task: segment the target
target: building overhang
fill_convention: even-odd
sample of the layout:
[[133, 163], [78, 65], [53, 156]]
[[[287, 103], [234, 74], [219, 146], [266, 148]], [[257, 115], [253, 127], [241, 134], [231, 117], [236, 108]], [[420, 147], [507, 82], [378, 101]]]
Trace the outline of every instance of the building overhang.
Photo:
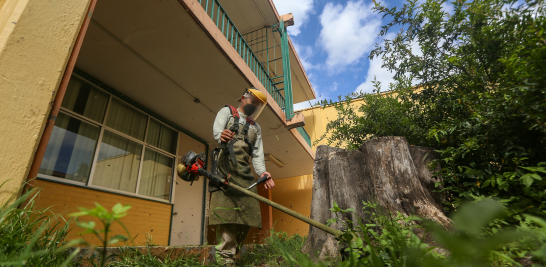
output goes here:
[[[196, 0], [144, 1], [121, 0], [123, 1], [98, 1], [75, 67], [79, 69], [197, 136], [214, 147], [216, 143], [212, 134], [212, 125], [217, 112], [227, 104], [236, 105], [235, 101], [247, 87], [254, 86], [267, 93], [256, 77], [223, 36], [207, 25], [207, 15]], [[278, 178], [290, 177], [309, 173], [313, 166], [314, 154], [297, 129], [287, 129], [288, 124], [280, 108], [268, 93], [269, 104], [257, 121], [261, 125], [265, 153], [269, 153], [286, 164], [283, 168], [266, 161], [266, 168]], [[222, 37], [226, 43], [222, 44]]]
[[[265, 26], [270, 26], [279, 23], [281, 17], [278, 12], [272, 0], [237, 1], [227, 0], [219, 0], [222, 5], [230, 15], [231, 19], [235, 22], [239, 30], [244, 33], [250, 32]], [[289, 37], [290, 55], [291, 69], [293, 81], [292, 86], [294, 103], [298, 103], [311, 100], [316, 99], [316, 94], [290, 38]], [[294, 20], [299, 20], [296, 16]]]

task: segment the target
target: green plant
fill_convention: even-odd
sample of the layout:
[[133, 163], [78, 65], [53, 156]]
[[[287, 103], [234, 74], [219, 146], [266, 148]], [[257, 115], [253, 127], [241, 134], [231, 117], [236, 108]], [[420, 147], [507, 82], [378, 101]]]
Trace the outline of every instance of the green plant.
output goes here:
[[80, 240], [67, 241], [66, 237], [69, 230], [70, 221], [65, 221], [60, 215], [53, 215], [49, 209], [42, 209], [35, 207], [35, 200], [39, 193], [39, 189], [32, 189], [15, 199], [13, 197], [0, 207], [0, 266], [67, 266], [71, 265], [71, 261], [79, 251], [77, 248], [73, 253], [69, 254], [67, 249], [80, 243]]
[[286, 266], [290, 265], [291, 259], [295, 258], [304, 245], [306, 238], [297, 234], [290, 236], [284, 232], [277, 232], [272, 229], [269, 236], [264, 241], [264, 245], [255, 245], [252, 249], [245, 251], [247, 252], [243, 255], [239, 264], [243, 266], [258, 266], [262, 265], [271, 266]]
[[[327, 124], [329, 144], [346, 145], [348, 149], [357, 149], [364, 140], [381, 136], [396, 135], [404, 136], [410, 144], [436, 148], [441, 154], [441, 174], [448, 199], [445, 208], [451, 213], [463, 202], [493, 197], [508, 207], [510, 215], [505, 222], [516, 225], [515, 215], [527, 213], [545, 217], [546, 190], [543, 178], [546, 154], [546, 69], [546, 40], [543, 34], [546, 28], [545, 1], [487, 0], [470, 1], [460, 0], [449, 3], [442, 0], [430, 0], [423, 2], [409, 0], [403, 6], [387, 7], [377, 2], [374, 11], [393, 20], [381, 28], [380, 36], [386, 38], [384, 44], [376, 46], [369, 57], [383, 59], [383, 67], [395, 73], [395, 82], [389, 85], [391, 92], [380, 94], [350, 95], [338, 103], [328, 103], [336, 106], [338, 118]], [[352, 105], [354, 97], [361, 97], [363, 105]], [[375, 82], [376, 92], [382, 87]], [[453, 10], [450, 15], [446, 10], [446, 6]]]
[[391, 91], [385, 92], [381, 91], [381, 83], [374, 79], [374, 94], [364, 93], [352, 93], [344, 97], [339, 96], [337, 102], [323, 100], [321, 103], [324, 107], [334, 107], [337, 112], [337, 117], [326, 125], [326, 133], [315, 141], [315, 145], [325, 139], [328, 145], [333, 145], [351, 150], [357, 149], [366, 141], [377, 137], [390, 136], [404, 136], [410, 144], [416, 145], [429, 146], [433, 143], [426, 137], [427, 125], [422, 123], [419, 108], [411, 99], [413, 90], [408, 84], [402, 83], [395, 85], [391, 83]]
[[111, 262], [106, 265], [111, 267], [148, 266], [152, 267], [157, 266], [171, 266], [182, 267], [201, 266], [201, 265], [197, 256], [193, 255], [171, 259], [172, 251], [166, 254], [163, 260], [158, 257], [153, 255], [151, 249], [154, 247], [148, 243], [145, 248], [123, 247], [123, 246], [118, 248], [117, 260]]
[[[101, 256], [97, 266], [101, 267], [105, 266], [109, 258], [117, 257], [119, 255], [111, 255], [107, 257], [107, 248], [109, 245], [113, 245], [121, 241], [126, 241], [130, 235], [128, 230], [125, 226], [119, 219], [127, 215], [127, 211], [131, 208], [131, 205], [124, 206], [119, 203], [113, 206], [112, 211], [110, 212], [98, 203], [95, 202], [95, 208], [91, 209], [80, 207], [80, 211], [69, 215], [73, 217], [91, 216], [99, 220], [104, 228], [97, 230], [95, 229], [96, 223], [93, 221], [83, 222], [78, 220], [76, 223], [78, 227], [85, 229], [81, 234], [91, 234], [98, 238], [102, 245]], [[127, 236], [123, 235], [116, 235], [112, 237], [108, 237], [111, 231], [111, 227], [115, 221], [119, 223], [127, 233]], [[86, 241], [83, 243], [88, 246], [92, 246]], [[95, 264], [93, 260], [91, 264]]]
[[[399, 214], [392, 216], [389, 212], [378, 209], [376, 205], [369, 203], [364, 203], [365, 212], [369, 215], [370, 221], [365, 223], [343, 222], [351, 237], [343, 241], [350, 241], [349, 246], [346, 250], [349, 258], [335, 264], [340, 267], [357, 266], [438, 267], [481, 266], [521, 266], [515, 259], [513, 253], [507, 253], [506, 248], [510, 246], [533, 256], [535, 266], [543, 266], [538, 263], [546, 258], [546, 247], [545, 243], [546, 221], [533, 216], [527, 216], [528, 220], [524, 227], [498, 231], [494, 233], [488, 230], [491, 224], [507, 215], [506, 210], [499, 202], [491, 200], [484, 200], [462, 205], [457, 212], [453, 213], [453, 229], [447, 230], [437, 224], [421, 220], [412, 216], [406, 217]], [[295, 266], [314, 266], [312, 261], [307, 256], [300, 253], [291, 259], [291, 263]], [[428, 245], [424, 240], [435, 242], [435, 246]], [[327, 263], [320, 263], [316, 266], [323, 266]], [[434, 236], [433, 240], [426, 236]], [[526, 242], [526, 246], [521, 245]]]

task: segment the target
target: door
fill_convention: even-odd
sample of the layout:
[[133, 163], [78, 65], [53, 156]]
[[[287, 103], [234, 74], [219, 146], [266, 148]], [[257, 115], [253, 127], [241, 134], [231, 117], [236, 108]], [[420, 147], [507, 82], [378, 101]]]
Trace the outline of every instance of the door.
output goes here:
[[[173, 209], [171, 233], [170, 246], [185, 245], [201, 245], [203, 229], [204, 193], [205, 187], [205, 180], [202, 176], [200, 180], [195, 182], [190, 186], [191, 183], [183, 180], [176, 175], [173, 192]], [[179, 137], [177, 157], [177, 161], [176, 165], [178, 165], [182, 156], [187, 152], [191, 150], [197, 153], [205, 153], [206, 146], [186, 135], [180, 133]]]

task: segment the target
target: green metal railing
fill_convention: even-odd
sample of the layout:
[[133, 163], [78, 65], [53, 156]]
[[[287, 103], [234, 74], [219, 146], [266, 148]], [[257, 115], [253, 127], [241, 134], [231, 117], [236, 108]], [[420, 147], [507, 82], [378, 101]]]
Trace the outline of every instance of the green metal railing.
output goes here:
[[310, 136], [309, 135], [303, 127], [297, 127], [297, 129], [298, 131], [309, 145], [311, 147], [312, 147], [311, 140]]
[[[292, 93], [290, 87], [289, 96], [285, 84], [284, 95], [280, 92], [284, 89], [278, 88], [279, 82], [275, 82], [269, 75], [269, 62], [264, 62], [262, 63], [252, 50], [251, 47], [229, 17], [221, 5], [218, 0], [199, 0], [199, 2], [204, 9], [218, 28], [235, 49], [259, 80], [276, 102], [285, 112], [288, 119], [292, 117], [293, 110], [292, 99]], [[289, 99], [284, 99], [286, 95]]]
[[285, 107], [286, 119], [289, 120], [293, 117], [293, 108], [292, 87], [290, 67], [288, 37], [287, 33], [282, 21], [278, 24], [264, 27], [244, 34], [243, 37], [247, 42], [252, 50], [262, 63], [262, 65], [266, 66], [268, 75], [277, 87], [283, 87], [276, 90], [280, 93], [283, 94], [285, 103], [284, 102]]

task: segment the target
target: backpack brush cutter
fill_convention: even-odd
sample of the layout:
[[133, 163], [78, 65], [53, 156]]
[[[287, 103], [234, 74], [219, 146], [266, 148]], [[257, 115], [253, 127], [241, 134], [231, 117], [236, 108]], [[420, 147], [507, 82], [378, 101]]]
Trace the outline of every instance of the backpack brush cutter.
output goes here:
[[[196, 180], [201, 176], [208, 178], [210, 183], [224, 192], [229, 189], [233, 189], [256, 199], [281, 211], [304, 222], [333, 235], [340, 241], [344, 232], [334, 229], [287, 208], [281, 205], [248, 190], [266, 181], [268, 179], [265, 175], [259, 178], [258, 181], [246, 189], [233, 183], [229, 183], [227, 177], [221, 177], [220, 175], [206, 171], [203, 167], [206, 160], [203, 153], [197, 155], [194, 151], [190, 151], [181, 158], [182, 164], [177, 165], [177, 172], [179, 177], [185, 181], [192, 182]], [[218, 151], [214, 151], [213, 154], [213, 159], [215, 154], [217, 155]], [[213, 170], [216, 164], [213, 163]]]

